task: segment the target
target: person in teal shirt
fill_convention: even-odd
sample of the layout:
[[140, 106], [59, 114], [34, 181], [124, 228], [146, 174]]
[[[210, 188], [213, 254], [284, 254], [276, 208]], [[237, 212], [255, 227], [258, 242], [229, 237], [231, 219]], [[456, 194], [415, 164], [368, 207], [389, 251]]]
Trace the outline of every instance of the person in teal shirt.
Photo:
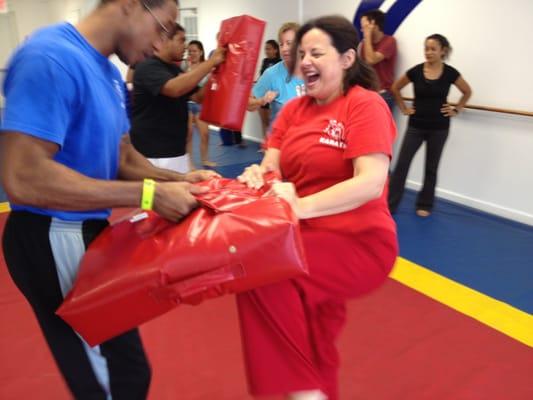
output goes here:
[[305, 88], [303, 80], [297, 76], [290, 76], [288, 70], [289, 63], [291, 62], [291, 47], [296, 33], [299, 28], [299, 24], [292, 22], [287, 22], [282, 25], [278, 32], [281, 56], [282, 60], [276, 64], [266, 69], [254, 86], [252, 90], [252, 94], [248, 106], [248, 111], [255, 111], [261, 106], [271, 104], [271, 112], [268, 132], [270, 130], [275, 119], [280, 109], [291, 99], [305, 94]]

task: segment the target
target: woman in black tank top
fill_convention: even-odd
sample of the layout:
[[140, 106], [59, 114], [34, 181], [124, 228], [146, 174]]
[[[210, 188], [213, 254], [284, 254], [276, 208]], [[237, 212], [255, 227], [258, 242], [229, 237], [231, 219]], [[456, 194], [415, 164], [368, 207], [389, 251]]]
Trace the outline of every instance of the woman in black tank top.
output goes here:
[[[451, 46], [446, 38], [438, 33], [426, 38], [424, 50], [426, 61], [413, 67], [393, 83], [391, 90], [399, 107], [403, 114], [409, 116], [408, 126], [394, 171], [391, 176], [389, 188], [389, 209], [393, 214], [396, 210], [402, 197], [407, 176], [411, 162], [422, 143], [426, 142], [426, 153], [423, 189], [418, 194], [416, 205], [416, 214], [421, 217], [428, 217], [431, 213], [433, 207], [438, 167], [440, 159], [449, 131], [450, 118], [458, 115], [463, 109], [471, 94], [471, 88], [458, 71], [444, 62], [451, 50]], [[415, 97], [413, 107], [407, 107], [402, 98], [400, 91], [409, 83], [413, 83]], [[448, 103], [447, 97], [452, 83], [461, 91], [462, 96], [456, 106]]]

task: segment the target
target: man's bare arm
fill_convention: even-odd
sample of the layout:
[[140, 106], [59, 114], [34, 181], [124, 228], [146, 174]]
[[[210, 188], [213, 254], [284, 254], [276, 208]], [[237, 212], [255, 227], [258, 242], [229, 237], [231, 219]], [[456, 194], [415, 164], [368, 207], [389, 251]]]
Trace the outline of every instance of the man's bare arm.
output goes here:
[[127, 182], [109, 181], [94, 179], [79, 173], [57, 162], [53, 158], [60, 148], [57, 144], [17, 132], [7, 132], [2, 134], [1, 170], [2, 183], [10, 201], [22, 205], [67, 210], [82, 210], [126, 206], [135, 206], [139, 204], [142, 188], [142, 182]]

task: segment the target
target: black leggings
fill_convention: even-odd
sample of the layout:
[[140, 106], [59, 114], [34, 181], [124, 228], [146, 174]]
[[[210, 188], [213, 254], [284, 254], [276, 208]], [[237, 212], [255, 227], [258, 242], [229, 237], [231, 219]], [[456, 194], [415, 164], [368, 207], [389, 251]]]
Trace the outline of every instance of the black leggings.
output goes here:
[[430, 211], [433, 207], [437, 177], [437, 172], [443, 149], [447, 139], [449, 131], [448, 128], [435, 130], [421, 129], [412, 127], [408, 127], [404, 137], [397, 163], [390, 179], [388, 201], [390, 211], [395, 212], [403, 196], [405, 184], [411, 162], [420, 147], [425, 140], [426, 144], [426, 151], [424, 177], [422, 190], [418, 194], [416, 205], [417, 209], [421, 209]]

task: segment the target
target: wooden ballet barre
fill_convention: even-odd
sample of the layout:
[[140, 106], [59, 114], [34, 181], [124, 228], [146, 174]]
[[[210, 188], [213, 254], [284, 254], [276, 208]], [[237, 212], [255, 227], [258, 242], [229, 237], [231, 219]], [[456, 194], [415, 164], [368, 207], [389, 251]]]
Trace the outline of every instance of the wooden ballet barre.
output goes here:
[[[516, 115], [533, 117], [533, 112], [518, 110], [504, 109], [502, 108], [483, 106], [467, 104], [464, 108], [471, 109], [486, 111], [492, 112], [509, 114]], [[407, 97], [402, 97], [403, 100], [412, 102], [415, 98]], [[452, 102], [451, 105], [458, 105]]]

